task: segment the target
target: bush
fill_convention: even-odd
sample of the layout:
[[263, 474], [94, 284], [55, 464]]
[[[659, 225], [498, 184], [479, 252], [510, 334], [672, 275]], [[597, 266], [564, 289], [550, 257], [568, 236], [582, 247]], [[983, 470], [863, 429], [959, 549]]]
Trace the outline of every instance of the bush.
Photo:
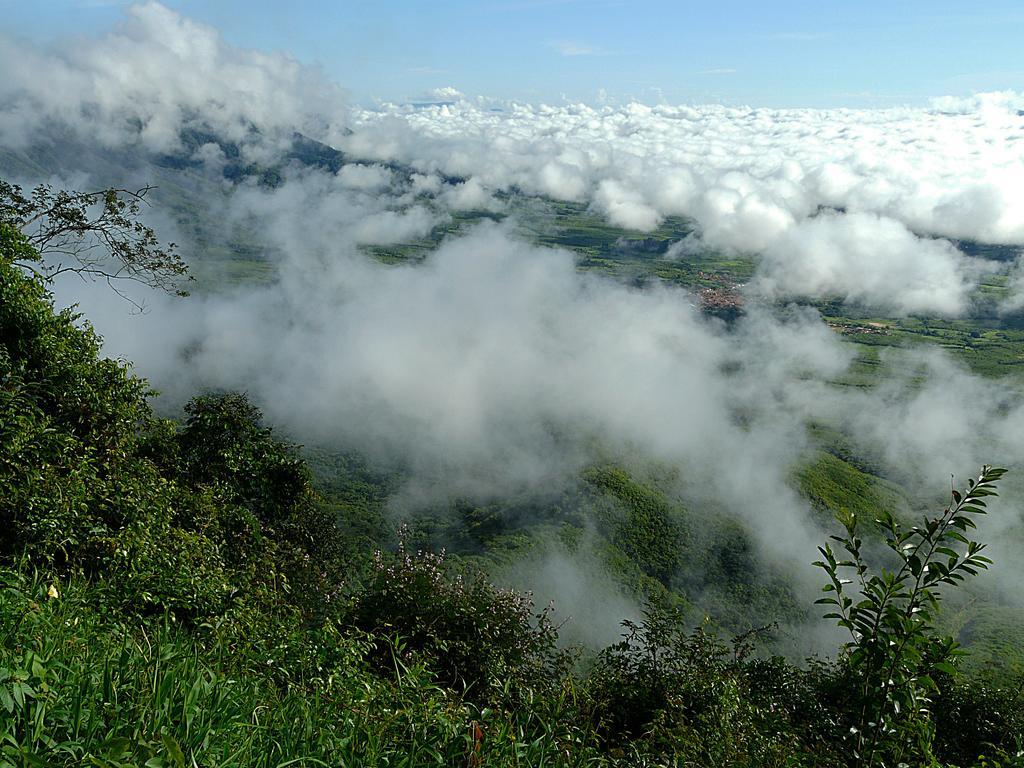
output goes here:
[[[402, 650], [385, 639], [326, 625], [312, 632], [295, 623], [281, 623], [256, 638], [263, 626], [255, 624], [200, 639], [165, 619], [138, 623], [95, 611], [89, 594], [94, 587], [76, 579], [60, 584], [55, 596], [48, 596], [51, 581], [0, 570], [0, 766], [162, 766], [223, 765], [280, 768], [285, 765], [396, 765], [409, 767], [447, 765], [516, 765], [593, 766], [603, 764], [574, 718], [564, 696], [552, 696], [515, 712], [468, 706], [421, 663], [402, 658]], [[391, 646], [395, 663], [384, 675], [369, 669], [365, 660], [374, 647]]]
[[985, 514], [985, 498], [996, 495], [995, 484], [1007, 470], [984, 466], [978, 480], [970, 480], [964, 494], [952, 489], [950, 503], [944, 511], [906, 530], [885, 510], [876, 522], [886, 534], [885, 544], [892, 554], [897, 567], [872, 570], [862, 553], [862, 542], [857, 533], [858, 520], [853, 514], [842, 517], [846, 535], [830, 537], [847, 552], [847, 559], [838, 561], [829, 544], [819, 548], [823, 559], [814, 564], [825, 570], [829, 580], [818, 603], [833, 607], [826, 615], [851, 634], [842, 657], [854, 680], [856, 689], [852, 702], [856, 714], [848, 734], [853, 757], [857, 766], [875, 766], [912, 760], [925, 763], [932, 759], [932, 743], [935, 734], [930, 709], [932, 697], [938, 689], [935, 679], [939, 674], [955, 674], [954, 662], [962, 652], [952, 637], [941, 637], [935, 632], [934, 616], [939, 606], [942, 587], [954, 587], [992, 562], [981, 553], [986, 546], [968, 538], [966, 534], [976, 527], [973, 517]]
[[932, 705], [936, 736], [934, 751], [940, 761], [960, 765], [976, 765], [984, 757], [993, 758], [1024, 757], [1024, 680], [1010, 681], [1008, 685], [998, 687], [980, 682], [946, 679]]
[[141, 485], [126, 479], [133, 475], [133, 450], [138, 426], [152, 418], [144, 397], [148, 388], [122, 365], [99, 356], [100, 340], [88, 326], [78, 327], [78, 316], [67, 310], [55, 314], [50, 296], [39, 281], [26, 276], [11, 263], [26, 245], [20, 235], [9, 228], [0, 227], [0, 506], [0, 543], [6, 556], [26, 546], [38, 556], [55, 562], [72, 561], [98, 532], [108, 534], [124, 521], [115, 499], [143, 500], [154, 478], [151, 473]]
[[[797, 741], [776, 706], [769, 677], [778, 683], [792, 670], [782, 661], [752, 663], [747, 659], [750, 647], [745, 638], [738, 638], [731, 648], [703, 627], [687, 632], [680, 613], [651, 608], [641, 623], [624, 622], [627, 632], [623, 641], [600, 652], [588, 679], [591, 720], [605, 748], [616, 754], [631, 750], [636, 758], [649, 757], [681, 764], [747, 766], [789, 765]], [[795, 672], [788, 677], [799, 680]]]
[[[557, 629], [551, 619], [549, 607], [534, 615], [531, 595], [496, 589], [482, 574], [452, 575], [446, 566], [444, 553], [412, 552], [407, 549], [407, 532], [401, 529], [397, 553], [376, 553], [367, 586], [355, 596], [350, 618], [357, 627], [380, 638], [395, 635], [403, 639], [403, 651], [411, 657], [424, 657], [441, 682], [475, 702], [497, 702], [513, 705], [538, 692], [548, 691], [559, 685], [571, 661], [571, 655], [557, 648]], [[394, 663], [380, 647], [375, 659], [380, 668]]]

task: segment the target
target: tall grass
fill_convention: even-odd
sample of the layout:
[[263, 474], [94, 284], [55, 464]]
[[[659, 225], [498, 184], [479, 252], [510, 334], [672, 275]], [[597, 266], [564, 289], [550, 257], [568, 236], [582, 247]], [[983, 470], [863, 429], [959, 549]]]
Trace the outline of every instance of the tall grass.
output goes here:
[[88, 600], [90, 588], [80, 583], [62, 586], [5, 572], [0, 582], [0, 766], [146, 766], [152, 768], [199, 766], [348, 766], [381, 765], [406, 767], [435, 765], [579, 766], [598, 763], [597, 753], [587, 743], [586, 731], [573, 725], [567, 714], [573, 692], [540, 701], [513, 713], [471, 707], [433, 682], [431, 674], [421, 665], [403, 661], [400, 644], [395, 642], [394, 673], [387, 679], [371, 672], [362, 661], [367, 638], [337, 635], [341, 660], [312, 682], [297, 683], [270, 663], [262, 671], [251, 657], [238, 669], [239, 655], [224, 637], [183, 631], [169, 621], [133, 625], [99, 612]]

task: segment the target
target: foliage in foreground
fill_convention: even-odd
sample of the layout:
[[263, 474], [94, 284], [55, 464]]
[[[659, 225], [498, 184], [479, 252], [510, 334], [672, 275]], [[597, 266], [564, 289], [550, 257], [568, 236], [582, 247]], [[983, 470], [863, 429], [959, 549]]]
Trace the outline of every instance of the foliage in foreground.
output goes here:
[[[686, 632], [674, 616], [654, 612], [621, 642], [602, 653], [584, 680], [566, 676], [548, 681], [554, 685], [513, 706], [471, 703], [441, 681], [428, 656], [412, 652], [398, 636], [373, 635], [331, 622], [315, 628], [279, 621], [272, 639], [234, 631], [195, 632], [164, 619], [140, 623], [97, 609], [93, 586], [77, 579], [61, 583], [8, 570], [0, 574], [0, 765], [208, 766], [361, 765], [559, 765], [844, 766], [865, 764], [850, 760], [843, 734], [845, 692], [854, 681], [840, 665], [818, 664], [802, 670], [777, 659], [757, 659], [701, 630]], [[1011, 756], [1024, 712], [1012, 696], [957, 683], [943, 690], [935, 709], [940, 712], [937, 751], [963, 760], [956, 765], [1018, 765]], [[376, 653], [385, 646], [391, 668], [378, 668]], [[975, 723], [988, 731], [970, 732]]]
[[[402, 647], [396, 639], [390, 646], [394, 667], [389, 675], [376, 674], [365, 660], [376, 639], [354, 631], [343, 634], [328, 625], [308, 634], [296, 627], [278, 626], [278, 643], [318, 646], [323, 650], [318, 677], [303, 678], [300, 665], [272, 666], [239, 636], [202, 639], [164, 620], [143, 626], [94, 612], [88, 588], [76, 581], [52, 598], [47, 583], [6, 572], [0, 602], [0, 765], [207, 766], [363, 765], [459, 765], [475, 752], [488, 765], [537, 765], [566, 752], [576, 756], [568, 764], [583, 764], [592, 752], [580, 751], [571, 725], [541, 723], [550, 714], [541, 708], [513, 715], [472, 707], [439, 683], [422, 662], [402, 660]], [[474, 723], [487, 737], [474, 740], [469, 724]]]
[[[931, 621], [939, 586], [956, 587], [955, 575], [987, 564], [965, 533], [998, 476], [990, 470], [946, 511], [906, 533], [884, 519], [900, 568], [873, 572], [862, 556], [853, 520], [841, 541], [852, 557], [846, 564], [824, 552], [840, 622], [855, 634], [839, 660], [800, 667], [754, 656], [743, 639], [731, 647], [708, 631], [688, 632], [680, 616], [654, 608], [618, 642], [575, 670], [557, 643], [556, 626], [524, 596], [498, 590], [479, 574], [453, 572], [441, 556], [406, 549], [354, 557], [352, 547], [336, 546], [343, 530], [312, 490], [309, 472], [294, 451], [260, 423], [260, 414], [242, 394], [207, 395], [190, 402], [181, 425], [154, 417], [146, 401], [147, 387], [123, 366], [100, 356], [98, 337], [71, 312], [56, 313], [42, 283], [12, 265], [32, 250], [14, 229], [0, 225], [0, 659], [0, 766], [57, 766], [518, 765], [625, 765], [850, 766], [913, 764], [1017, 764], [1024, 710], [1018, 690], [979, 688], [947, 667], [953, 647], [933, 638]], [[847, 597], [840, 569], [854, 568], [864, 599]], [[642, 500], [647, 521], [664, 518], [656, 498]]]
[[12, 263], [49, 281], [65, 273], [73, 273], [87, 279], [104, 280], [117, 292], [114, 281], [130, 280], [184, 295], [179, 286], [187, 277], [187, 266], [177, 253], [175, 244], [161, 245], [153, 229], [145, 225], [140, 218], [141, 209], [153, 187], [146, 187], [136, 190], [111, 188], [88, 192], [57, 190], [46, 184], [41, 184], [27, 194], [18, 186], [0, 179], [0, 224], [18, 230], [32, 250], [23, 252]]
[[[984, 466], [978, 480], [969, 480], [965, 493], [953, 489], [949, 506], [940, 514], [906, 530], [886, 511], [878, 521], [886, 534], [885, 543], [899, 566], [873, 573], [864, 557], [855, 515], [844, 518], [846, 536], [833, 536], [850, 558], [838, 562], [829, 543], [819, 549], [824, 559], [816, 563], [830, 578], [824, 590], [832, 594], [816, 602], [835, 608], [824, 617], [833, 619], [852, 636], [845, 648], [845, 660], [858, 684], [852, 702], [858, 714], [851, 728], [853, 755], [866, 765], [874, 765], [890, 754], [903, 763], [908, 752], [921, 758], [929, 756], [935, 723], [929, 718], [931, 699], [938, 688], [935, 678], [940, 673], [955, 675], [954, 661], [963, 652], [952, 638], [938, 636], [934, 627], [943, 585], [954, 587], [992, 562], [981, 553], [985, 546], [966, 536], [975, 527], [974, 517], [985, 514], [985, 497], [996, 496], [995, 485], [1006, 470]], [[842, 578], [847, 571], [853, 579]]]

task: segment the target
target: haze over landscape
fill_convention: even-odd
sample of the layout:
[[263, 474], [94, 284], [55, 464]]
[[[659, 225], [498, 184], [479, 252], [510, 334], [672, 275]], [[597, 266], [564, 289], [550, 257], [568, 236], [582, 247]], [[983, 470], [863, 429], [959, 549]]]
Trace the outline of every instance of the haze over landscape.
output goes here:
[[[1012, 2], [964, 12], [954, 3], [892, 9], [894, 27], [920, 25], [925, 48], [959, 25], [954, 52], [978, 53], [977, 68], [958, 72], [962, 56], [897, 70], [891, 88], [872, 94], [863, 83], [884, 80], [871, 62], [841, 63], [846, 11], [819, 11], [794, 28], [801, 3], [782, 4], [778, 18], [737, 21], [729, 44], [726, 20], [699, 9], [684, 37], [720, 40], [639, 71], [635, 52], [659, 9], [631, 5], [618, 41], [585, 14], [612, 24], [628, 12], [618, 3], [520, 2], [436, 10], [465, 48], [448, 53], [413, 30], [420, 7], [320, 9], [341, 40], [371, 31], [350, 53], [329, 48], [306, 8], [266, 11], [258, 30], [232, 3], [75, 3], [35, 11], [13, 4], [0, 45], [0, 177], [24, 189], [151, 189], [140, 217], [165, 242], [176, 242], [193, 278], [184, 297], [146, 286], [63, 274], [48, 284], [58, 309], [72, 305], [102, 338], [102, 354], [126, 362], [158, 392], [152, 408], [173, 420], [197, 393], [244, 392], [276, 434], [298, 445], [324, 508], [339, 526], [313, 538], [357, 531], [364, 549], [394, 550], [400, 525], [419, 549], [447, 551], [501, 587], [532, 591], [540, 607], [552, 600], [562, 639], [595, 654], [660, 605], [728, 637], [771, 624], [762, 648], [796, 663], [812, 654], [835, 658], [847, 638], [820, 617], [820, 544], [853, 512], [867, 527], [865, 549], [877, 556], [886, 546], [875, 519], [885, 512], [909, 526], [949, 503], [949, 492], [990, 463], [1010, 470], [975, 532], [996, 564], [948, 600], [937, 626], [966, 645], [965, 674], [1017, 680], [1024, 673], [1022, 465], [1024, 451], [1024, 81], [1019, 58], [999, 62], [1024, 18]], [[511, 39], [523, 35], [524, 16], [551, 22], [536, 44], [553, 59], [551, 83], [525, 50], [521, 84], [477, 47], [506, 18]], [[889, 34], [862, 8], [850, 39], [877, 42], [879, 57], [897, 59]], [[818, 62], [832, 74], [773, 81], [753, 68], [770, 59], [782, 73]], [[767, 758], [714, 758], [698, 764], [770, 764]], [[399, 65], [394, 45], [414, 38]]]

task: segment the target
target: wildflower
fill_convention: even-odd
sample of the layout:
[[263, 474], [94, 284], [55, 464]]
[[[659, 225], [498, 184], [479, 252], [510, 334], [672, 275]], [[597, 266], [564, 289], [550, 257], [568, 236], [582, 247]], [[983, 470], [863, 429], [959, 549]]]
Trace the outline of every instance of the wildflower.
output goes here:
[[47, 591], [47, 596], [51, 599], [55, 599], [59, 598], [59, 593], [55, 585], [51, 583]]

